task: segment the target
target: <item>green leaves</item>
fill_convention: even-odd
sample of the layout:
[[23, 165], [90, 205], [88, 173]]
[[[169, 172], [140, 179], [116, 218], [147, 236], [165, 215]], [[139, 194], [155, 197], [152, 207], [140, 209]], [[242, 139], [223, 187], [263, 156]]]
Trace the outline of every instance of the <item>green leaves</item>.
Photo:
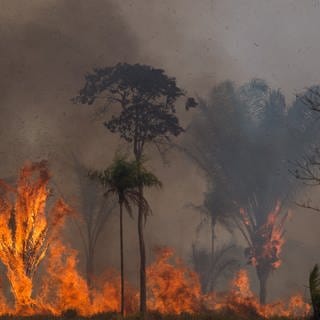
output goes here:
[[146, 217], [147, 215], [151, 213], [151, 209], [147, 201], [139, 192], [139, 188], [161, 187], [162, 185], [159, 179], [151, 172], [146, 169], [143, 165], [143, 161], [129, 160], [122, 156], [118, 156], [108, 168], [101, 172], [97, 171], [88, 173], [91, 178], [96, 179], [102, 184], [106, 191], [104, 195], [108, 196], [112, 194], [117, 196], [119, 203], [123, 203], [130, 216], [132, 212], [132, 205], [137, 206], [141, 206]]

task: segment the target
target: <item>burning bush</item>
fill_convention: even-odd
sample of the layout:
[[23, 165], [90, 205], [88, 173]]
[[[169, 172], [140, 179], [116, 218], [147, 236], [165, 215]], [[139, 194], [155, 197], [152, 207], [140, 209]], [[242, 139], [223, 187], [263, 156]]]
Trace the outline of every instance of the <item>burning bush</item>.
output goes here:
[[36, 303], [32, 297], [32, 279], [39, 265], [46, 255], [49, 244], [53, 244], [66, 215], [71, 211], [62, 200], [58, 200], [47, 213], [47, 200], [49, 196], [48, 184], [50, 177], [47, 166], [47, 162], [43, 161], [38, 163], [33, 163], [25, 165], [21, 170], [18, 180], [17, 186], [11, 187], [1, 180], [0, 211], [0, 258], [7, 270], [7, 274], [15, 301], [15, 309], [22, 313], [28, 313], [29, 308]]

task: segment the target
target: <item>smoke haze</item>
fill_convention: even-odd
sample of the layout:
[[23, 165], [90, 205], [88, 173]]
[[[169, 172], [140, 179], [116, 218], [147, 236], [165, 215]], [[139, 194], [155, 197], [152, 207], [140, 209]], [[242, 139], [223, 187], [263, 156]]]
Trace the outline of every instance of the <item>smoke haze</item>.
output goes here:
[[[227, 79], [242, 84], [256, 77], [265, 79], [272, 88], [281, 88], [289, 101], [294, 99], [294, 94], [311, 85], [319, 82], [320, 66], [317, 62], [320, 52], [318, 37], [320, 8], [315, 1], [283, 0], [239, 0], [165, 0], [161, 1], [139, 0], [124, 1], [106, 0], [34, 0], [30, 1], [2, 0], [0, 6], [0, 66], [2, 76], [0, 82], [0, 153], [2, 158], [1, 177], [13, 177], [24, 161], [47, 158], [50, 162], [56, 183], [65, 196], [74, 197], [75, 181], [71, 166], [67, 166], [70, 151], [75, 152], [87, 166], [101, 168], [107, 166], [120, 142], [102, 126], [103, 118], [94, 119], [94, 111], [91, 107], [73, 105], [70, 100], [83, 85], [83, 76], [95, 66], [112, 65], [120, 61], [132, 63], [139, 62], [164, 68], [168, 75], [177, 77], [178, 84], [187, 89], [190, 94], [206, 95], [213, 86]], [[148, 254], [151, 255], [152, 247], [159, 244], [174, 246], [180, 255], [187, 259], [200, 216], [185, 206], [189, 202], [201, 203], [206, 186], [203, 178], [198, 169], [179, 153], [169, 154], [170, 166], [164, 166], [158, 157], [150, 155], [152, 162], [150, 166], [163, 181], [164, 190], [149, 195], [154, 212], [147, 225]], [[309, 270], [316, 261], [319, 250], [318, 228], [319, 218], [311, 213], [297, 210], [288, 224], [287, 233], [288, 242], [283, 251], [283, 266], [276, 271], [270, 282], [270, 295], [275, 297], [287, 294], [291, 290], [302, 290]], [[105, 231], [103, 243], [110, 243], [111, 248], [100, 245], [98, 269], [102, 270], [106, 263], [114, 264], [118, 262], [118, 252], [111, 247], [118, 248], [116, 217], [112, 217]], [[127, 242], [134, 244], [126, 249], [131, 263], [127, 270], [130, 277], [135, 277], [138, 264], [137, 253], [136, 222], [126, 218]], [[187, 125], [193, 114], [181, 114], [183, 123]], [[68, 239], [79, 245], [75, 229]], [[285, 250], [295, 246], [297, 250]]]

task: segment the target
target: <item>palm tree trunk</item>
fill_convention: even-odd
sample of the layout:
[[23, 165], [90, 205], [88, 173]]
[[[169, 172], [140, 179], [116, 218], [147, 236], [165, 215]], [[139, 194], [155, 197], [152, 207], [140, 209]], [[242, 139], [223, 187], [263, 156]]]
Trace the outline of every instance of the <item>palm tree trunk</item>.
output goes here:
[[[141, 205], [139, 205], [138, 220], [138, 230], [139, 240], [140, 262], [140, 311], [144, 318], [147, 309], [146, 302], [146, 255], [145, 251], [144, 232], [144, 214], [143, 209]], [[139, 196], [142, 200], [143, 195], [143, 188], [139, 186]], [[142, 201], [138, 202], [142, 203]]]
[[120, 262], [121, 268], [120, 266], [121, 272], [121, 315], [123, 318], [124, 314], [124, 261], [123, 242], [123, 205], [122, 201], [119, 201], [120, 213]]
[[260, 290], [259, 291], [259, 296], [260, 304], [262, 304], [262, 305], [266, 304], [267, 296], [267, 286], [268, 274], [269, 273], [265, 272], [258, 267], [257, 269], [257, 273], [258, 277]]
[[209, 292], [213, 291], [214, 286], [213, 283], [213, 275], [214, 269], [213, 271], [214, 266], [215, 252], [215, 230], [216, 222], [213, 218], [211, 221], [211, 252], [210, 256], [209, 269], [208, 280], [207, 292]]
[[94, 250], [92, 247], [91, 243], [89, 243], [87, 259], [86, 264], [86, 275], [87, 285], [89, 289], [92, 289], [93, 283], [94, 265]]

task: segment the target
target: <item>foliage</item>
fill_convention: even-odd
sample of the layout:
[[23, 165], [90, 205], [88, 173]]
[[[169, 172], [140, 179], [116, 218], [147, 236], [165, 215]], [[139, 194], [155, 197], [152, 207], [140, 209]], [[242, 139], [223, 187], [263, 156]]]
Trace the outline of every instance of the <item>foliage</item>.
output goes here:
[[314, 315], [314, 319], [320, 319], [320, 277], [319, 266], [316, 264], [312, 270], [309, 276], [309, 287], [310, 293], [313, 309]]
[[101, 172], [96, 171], [89, 174], [93, 179], [100, 181], [106, 191], [104, 196], [116, 195], [119, 202], [122, 201], [129, 214], [133, 213], [131, 203], [137, 206], [142, 205], [143, 211], [145, 213], [145, 217], [152, 211], [148, 203], [144, 197], [140, 197], [139, 191], [139, 187], [161, 187], [162, 185], [158, 178], [144, 167], [142, 161], [137, 161], [135, 160], [129, 161], [124, 157], [121, 156], [116, 158], [108, 168]]
[[[250, 212], [254, 234], [258, 234], [260, 229], [265, 226], [275, 203], [280, 200], [284, 208], [288, 206], [298, 186], [295, 180], [288, 172], [289, 162], [299, 158], [316, 141], [320, 127], [315, 125], [317, 117], [312, 114], [307, 106], [298, 97], [289, 108], [281, 91], [270, 88], [266, 82], [260, 79], [254, 79], [238, 88], [230, 81], [223, 82], [212, 89], [211, 93], [207, 100], [201, 99], [198, 108], [199, 112], [194, 118], [185, 135], [184, 150], [205, 175], [208, 185], [202, 208], [212, 223], [218, 223], [230, 229], [230, 220], [234, 220], [238, 226], [242, 218], [239, 212], [240, 207]], [[258, 242], [252, 247], [259, 247], [259, 237], [253, 236], [249, 241]], [[254, 210], [249, 209], [254, 202]]]
[[[77, 97], [72, 100], [77, 103], [92, 105], [99, 97], [103, 103], [105, 109], [110, 104], [120, 106], [120, 111], [109, 119], [104, 125], [112, 132], [119, 134], [121, 138], [132, 145], [134, 157], [140, 161], [146, 144], [151, 142], [155, 144], [160, 153], [166, 151], [161, 148], [166, 145], [171, 136], [177, 136], [184, 131], [176, 115], [176, 101], [186, 94], [176, 84], [175, 78], [167, 76], [162, 69], [157, 69], [150, 66], [138, 64], [131, 65], [126, 63], [119, 63], [113, 67], [97, 68], [85, 76], [85, 85]], [[146, 208], [143, 208], [143, 185], [141, 181], [138, 192], [139, 202], [133, 199], [138, 205], [139, 209], [138, 220], [138, 229], [140, 260], [140, 309], [141, 313], [146, 313], [146, 259], [143, 223], [146, 219]], [[196, 107], [197, 103], [194, 98], [188, 98], [185, 105], [186, 110]]]
[[[134, 143], [135, 153], [141, 154], [146, 142], [159, 142], [163, 139], [168, 140], [170, 135], [177, 136], [184, 131], [183, 130], [176, 115], [176, 100], [186, 94], [177, 86], [175, 78], [167, 76], [163, 69], [157, 69], [147, 65], [136, 64], [132, 65], [125, 63], [119, 63], [112, 67], [96, 68], [85, 76], [85, 85], [80, 91], [78, 96], [74, 98], [74, 102], [78, 103], [91, 105], [95, 103], [97, 99], [102, 99], [103, 103], [107, 105], [118, 105], [122, 108], [117, 115], [114, 114], [111, 119], [105, 122], [105, 126], [113, 133], [119, 133], [121, 138], [130, 143]], [[187, 110], [196, 106], [196, 101], [192, 98], [188, 98], [185, 105]]]

